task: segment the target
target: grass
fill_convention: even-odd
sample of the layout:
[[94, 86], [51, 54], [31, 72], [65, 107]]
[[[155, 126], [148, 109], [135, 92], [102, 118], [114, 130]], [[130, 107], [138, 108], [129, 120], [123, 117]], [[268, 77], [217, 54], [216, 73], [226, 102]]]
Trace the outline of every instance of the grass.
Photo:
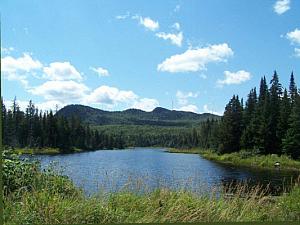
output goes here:
[[187, 191], [174, 191], [163, 188], [154, 191], [137, 194], [125, 190], [117, 193], [103, 193], [87, 198], [82, 191], [76, 187], [67, 177], [63, 177], [50, 170], [39, 172], [34, 165], [29, 162], [21, 162], [15, 157], [5, 154], [4, 161], [4, 202], [4, 224], [84, 224], [91, 223], [95, 224], [102, 223], [139, 223], [182, 222], [253, 221], [300, 221], [300, 180], [297, 181], [290, 192], [276, 198], [265, 194], [266, 190], [258, 186], [250, 189], [245, 185], [240, 185], [225, 190], [218, 196], [216, 192], [209, 195], [197, 195]]
[[283, 170], [295, 170], [299, 171], [300, 169], [300, 161], [291, 159], [288, 155], [283, 155], [279, 156], [275, 154], [265, 155], [255, 155], [250, 153], [246, 151], [242, 151], [238, 152], [219, 155], [216, 153], [210, 150], [202, 150], [200, 154], [205, 158], [207, 159], [225, 163], [229, 163], [234, 165], [243, 166], [248, 166], [258, 168], [274, 168], [274, 163], [276, 162], [280, 162], [280, 168]]
[[66, 196], [59, 191], [51, 192], [47, 189], [35, 190], [31, 192], [25, 192], [21, 195], [12, 195], [5, 197], [4, 220], [6, 224], [66, 224], [107, 223], [142, 223], [181, 222], [189, 222], [252, 221], [300, 221], [300, 186], [295, 187], [290, 193], [275, 199], [268, 196], [264, 196], [262, 191], [257, 187], [250, 192], [245, 194], [243, 186], [240, 186], [237, 192], [228, 199], [224, 193], [220, 198], [204, 196], [196, 196], [191, 193], [182, 191], [173, 191], [162, 189], [146, 194], [142, 195], [126, 192], [118, 193], [114, 193], [107, 196], [96, 196], [88, 198], [81, 194], [77, 194]]
[[[44, 148], [17, 148], [13, 150], [13, 152], [20, 155], [21, 154], [30, 154], [47, 155], [52, 155], [61, 154], [61, 152], [59, 148], [52, 148], [46, 147]], [[69, 152], [71, 153], [81, 152], [84, 150], [78, 149], [77, 148], [72, 150], [74, 151]]]
[[283, 170], [291, 170], [300, 171], [300, 161], [291, 159], [288, 155], [283, 155], [279, 156], [275, 154], [265, 155], [259, 155], [243, 150], [239, 152], [230, 153], [226, 154], [219, 154], [212, 150], [207, 150], [196, 148], [192, 149], [168, 149], [168, 152], [176, 153], [199, 154], [206, 159], [216, 161], [221, 163], [230, 164], [238, 166], [247, 166], [257, 168], [274, 168], [274, 162], [280, 162], [280, 168]]

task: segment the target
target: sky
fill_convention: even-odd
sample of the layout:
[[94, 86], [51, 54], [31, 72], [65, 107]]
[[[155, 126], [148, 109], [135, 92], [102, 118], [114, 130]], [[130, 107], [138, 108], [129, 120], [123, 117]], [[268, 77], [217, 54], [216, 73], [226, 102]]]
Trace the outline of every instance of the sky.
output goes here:
[[207, 112], [221, 114], [232, 95], [236, 94], [245, 99], [251, 88], [259, 86], [260, 77], [265, 76], [269, 82], [275, 69], [283, 86], [288, 87], [291, 71], [294, 72], [296, 82], [300, 87], [300, 0], [254, 0], [250, 1], [228, 0], [163, 0], [121, 0], [91, 1], [77, 0], [70, 1], [62, 0], [43, 1], [39, 0], [24, 1], [0, 0], [1, 18], [1, 94], [5, 102], [9, 106], [15, 95], [22, 110], [28, 105], [28, 101], [32, 100], [39, 109], [44, 110], [59, 108], [69, 104], [82, 104], [105, 110], [113, 111], [134, 108], [150, 111], [159, 106], [164, 108], [202, 113]]

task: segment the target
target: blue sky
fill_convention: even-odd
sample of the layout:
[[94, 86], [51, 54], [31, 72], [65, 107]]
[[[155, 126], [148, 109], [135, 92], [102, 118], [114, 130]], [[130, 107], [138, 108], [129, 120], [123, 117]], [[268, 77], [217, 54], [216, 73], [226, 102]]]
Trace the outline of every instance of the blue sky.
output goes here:
[[38, 0], [26, 1], [2, 0], [0, 4], [1, 11], [2, 95], [7, 105], [16, 96], [22, 108], [26, 107], [28, 100], [32, 99], [40, 109], [48, 109], [78, 103], [107, 110], [122, 110], [128, 108], [138, 108], [149, 111], [158, 106], [172, 109], [181, 110], [199, 112], [211, 112], [222, 113], [225, 106], [233, 94], [237, 94], [245, 98], [252, 87], [258, 86], [260, 77], [265, 75], [269, 81], [274, 70], [277, 70], [282, 84], [287, 87], [292, 69], [300, 86], [300, 0], [257, 0], [249, 1], [227, 0], [188, 0], [143, 1], [137, 0], [123, 1], [65, 1], [61, 0], [43, 1]]

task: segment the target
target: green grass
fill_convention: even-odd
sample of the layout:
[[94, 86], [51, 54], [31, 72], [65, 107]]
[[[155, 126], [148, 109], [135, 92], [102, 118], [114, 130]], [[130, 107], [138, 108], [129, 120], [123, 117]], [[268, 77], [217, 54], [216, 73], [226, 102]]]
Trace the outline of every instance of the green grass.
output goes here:
[[167, 148], [167, 152], [172, 153], [177, 153], [192, 154], [199, 154], [203, 151], [202, 150], [197, 148], [187, 149], [183, 149], [171, 148]]
[[204, 196], [197, 196], [185, 191], [173, 191], [162, 189], [143, 195], [139, 195], [127, 192], [114, 193], [107, 196], [103, 195], [88, 198], [79, 193], [67, 196], [63, 193], [59, 191], [52, 192], [47, 189], [36, 190], [29, 192], [25, 192], [21, 195], [12, 195], [5, 197], [4, 218], [5, 224], [74, 224], [97, 223], [136, 223], [181, 222], [235, 221], [300, 221], [300, 187], [296, 186], [290, 193], [275, 199], [269, 196], [264, 196], [258, 187], [250, 192], [245, 194], [241, 185], [238, 192], [230, 198], [226, 198], [224, 194], [220, 198]]
[[[13, 150], [14, 153], [19, 154], [31, 154], [48, 155], [52, 155], [61, 154], [61, 152], [59, 148], [52, 148], [47, 147], [43, 148], [17, 148]], [[77, 149], [73, 149], [72, 153], [76, 152], [80, 152], [84, 151], [80, 149], [75, 148]]]
[[207, 159], [216, 161], [224, 163], [227, 163], [240, 166], [248, 166], [258, 168], [274, 168], [274, 163], [276, 162], [280, 162], [280, 168], [284, 170], [300, 170], [300, 161], [291, 159], [288, 155], [283, 155], [279, 156], [275, 154], [269, 155], [258, 155], [252, 154], [246, 151], [242, 151], [233, 153], [224, 154], [220, 155], [213, 151], [209, 150], [201, 150], [201, 151], [200, 155]]
[[257, 168], [274, 168], [274, 162], [280, 162], [280, 168], [283, 170], [291, 170], [300, 171], [300, 161], [291, 159], [288, 155], [283, 155], [279, 156], [275, 154], [269, 155], [259, 155], [243, 150], [239, 152], [230, 153], [226, 154], [219, 154], [212, 150], [208, 150], [196, 148], [190, 149], [178, 149], [170, 148], [166, 150], [171, 153], [199, 154], [206, 159], [216, 161], [221, 163], [230, 164], [238, 166], [245, 166]]

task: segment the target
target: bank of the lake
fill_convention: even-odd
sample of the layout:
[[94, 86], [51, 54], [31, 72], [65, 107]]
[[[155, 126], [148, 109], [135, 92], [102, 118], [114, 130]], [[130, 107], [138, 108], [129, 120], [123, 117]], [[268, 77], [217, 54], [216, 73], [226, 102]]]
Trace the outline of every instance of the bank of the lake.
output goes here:
[[69, 153], [74, 153], [83, 152], [84, 150], [76, 148], [75, 148], [71, 150], [65, 151], [64, 152], [62, 151], [58, 148], [16, 148], [11, 150], [18, 155], [24, 154], [37, 155], [53, 155]]
[[300, 161], [291, 159], [288, 155], [283, 155], [279, 156], [275, 154], [267, 155], [257, 155], [243, 150], [239, 152], [220, 154], [216, 153], [215, 151], [195, 148], [191, 149], [181, 149], [169, 148], [167, 152], [174, 153], [196, 154], [200, 154], [203, 158], [221, 163], [234, 165], [237, 166], [244, 166], [257, 168], [268, 169], [274, 169], [274, 164], [279, 161], [280, 165], [280, 170], [289, 170], [300, 171]]

